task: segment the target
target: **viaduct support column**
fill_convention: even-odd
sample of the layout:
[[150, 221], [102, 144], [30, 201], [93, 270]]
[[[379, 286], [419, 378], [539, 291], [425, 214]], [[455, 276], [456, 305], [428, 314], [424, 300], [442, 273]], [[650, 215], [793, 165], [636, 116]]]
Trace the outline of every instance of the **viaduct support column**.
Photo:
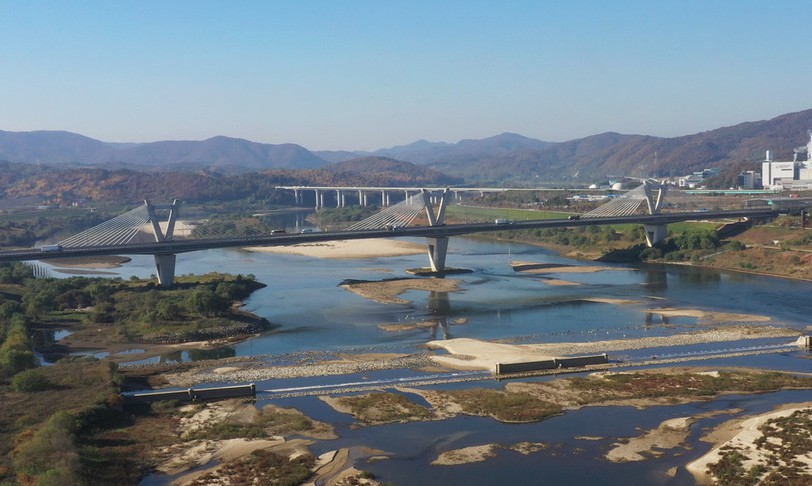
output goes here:
[[656, 244], [662, 242], [665, 238], [667, 234], [667, 224], [648, 224], [644, 225], [644, 229], [646, 238], [646, 242], [648, 247], [652, 247]]
[[320, 209], [319, 201], [319, 197], [320, 195], [318, 189], [314, 190], [315, 196], [315, 208], [316, 210]]
[[154, 256], [157, 272], [159, 286], [164, 287], [172, 287], [174, 284], [174, 279], [176, 258], [176, 254], [156, 254]]
[[434, 272], [442, 274], [444, 271], [448, 245], [448, 237], [427, 237], [426, 240], [430, 265], [432, 272]]
[[341, 200], [341, 192], [340, 190], [336, 190], [336, 207], [342, 207]]

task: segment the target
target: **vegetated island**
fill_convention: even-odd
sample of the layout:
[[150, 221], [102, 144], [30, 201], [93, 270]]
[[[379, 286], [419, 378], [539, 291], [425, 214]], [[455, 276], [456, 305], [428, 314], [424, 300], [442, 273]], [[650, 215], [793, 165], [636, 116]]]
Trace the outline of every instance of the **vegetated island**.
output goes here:
[[[38, 288], [24, 300], [26, 311], [36, 319], [38, 328], [67, 330], [71, 333], [54, 344], [40, 347], [40, 351], [50, 360], [70, 353], [107, 352], [112, 360], [132, 360], [134, 356], [143, 359], [181, 349], [214, 350], [226, 344], [241, 340], [270, 328], [271, 324], [265, 319], [241, 310], [242, 302], [255, 291], [266, 286], [251, 276], [213, 274], [177, 277], [175, 286], [170, 289], [160, 289], [152, 282], [138, 279], [124, 280], [90, 279], [79, 277], [39, 281]], [[141, 351], [136, 355], [132, 354], [133, 347]], [[223, 357], [214, 352], [211, 357]]]

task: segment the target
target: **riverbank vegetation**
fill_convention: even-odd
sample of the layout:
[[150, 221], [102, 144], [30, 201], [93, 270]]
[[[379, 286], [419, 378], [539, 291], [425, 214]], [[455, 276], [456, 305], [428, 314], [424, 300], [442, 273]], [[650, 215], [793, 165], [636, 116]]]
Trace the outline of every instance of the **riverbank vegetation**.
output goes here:
[[88, 327], [108, 329], [107, 337], [127, 342], [183, 342], [255, 332], [268, 326], [267, 321], [239, 311], [238, 305], [254, 291], [265, 286], [249, 277], [216, 274], [177, 278], [175, 287], [169, 289], [159, 289], [154, 282], [135, 279], [129, 281], [78, 277], [63, 279], [39, 279], [27, 281], [18, 304], [24, 316], [37, 322], [39, 326], [66, 327], [75, 332]]
[[[0, 265], [0, 429], [0, 484], [113, 484], [134, 483], [145, 471], [138, 459], [152, 441], [164, 435], [154, 430], [142, 437], [112, 433], [110, 427], [129, 427], [133, 423], [122, 412], [122, 401], [119, 394], [123, 379], [114, 363], [87, 357], [66, 356], [56, 352], [50, 354], [51, 359], [62, 356], [51, 366], [40, 366], [35, 350], [35, 329], [70, 329], [75, 335], [90, 330], [94, 336], [104, 335], [106, 340], [185, 340], [250, 332], [268, 325], [267, 321], [237, 310], [241, 301], [263, 285], [251, 277], [212, 274], [196, 277], [180, 277], [173, 289], [157, 289], [154, 283], [136, 279], [128, 281], [78, 277], [62, 279], [34, 279], [31, 268], [19, 263]], [[310, 422], [295, 414], [273, 414], [261, 424], [264, 429], [299, 430]], [[153, 419], [146, 419], [137, 431], [148, 429]], [[160, 442], [173, 443], [165, 437]]]
[[622, 401], [639, 406], [711, 399], [723, 393], [751, 393], [771, 391], [788, 388], [812, 388], [812, 378], [774, 372], [729, 371], [699, 372], [685, 370], [673, 372], [652, 370], [648, 371], [600, 374], [542, 382], [510, 383], [502, 390], [472, 388], [468, 389], [441, 391], [413, 390], [430, 403], [430, 408], [411, 402], [403, 395], [391, 392], [379, 392], [328, 400], [340, 411], [351, 414], [361, 423], [368, 425], [401, 421], [447, 418], [459, 414], [490, 417], [506, 423], [524, 423], [540, 421], [568, 410], [611, 402], [616, 403]]

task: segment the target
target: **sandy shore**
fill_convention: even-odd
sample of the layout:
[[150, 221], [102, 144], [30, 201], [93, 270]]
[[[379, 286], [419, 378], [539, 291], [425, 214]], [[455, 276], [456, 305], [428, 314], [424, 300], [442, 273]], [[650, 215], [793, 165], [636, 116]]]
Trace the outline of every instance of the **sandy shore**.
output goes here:
[[358, 259], [422, 254], [427, 251], [425, 246], [417, 243], [392, 239], [382, 239], [346, 240], [300, 244], [288, 246], [246, 247], [244, 249], [249, 251], [291, 255], [297, 255], [318, 258], [347, 259]]
[[[775, 411], [743, 419], [737, 419], [721, 425], [709, 436], [715, 444], [711, 451], [695, 461], [688, 464], [686, 468], [697, 480], [701, 484], [710, 484], [713, 478], [707, 473], [708, 466], [717, 462], [721, 459], [724, 448], [734, 448], [744, 455], [743, 467], [745, 471], [758, 464], [768, 464], [768, 458], [765, 449], [756, 447], [756, 441], [764, 435], [759, 428], [770, 420], [789, 416], [798, 411], [812, 408], [812, 402], [785, 404]], [[793, 459], [805, 463], [808, 470], [812, 465], [812, 458], [807, 454], [803, 454]], [[708, 440], [706, 436], [703, 440]]]

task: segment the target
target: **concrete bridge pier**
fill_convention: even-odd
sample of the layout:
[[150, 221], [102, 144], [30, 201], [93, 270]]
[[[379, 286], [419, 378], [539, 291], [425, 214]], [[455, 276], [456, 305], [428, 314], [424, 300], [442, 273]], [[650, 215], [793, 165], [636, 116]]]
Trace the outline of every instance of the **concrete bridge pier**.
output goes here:
[[[426, 237], [430, 265], [432, 272], [439, 273], [443, 273], [445, 269], [445, 263], [448, 245], [448, 237]], [[445, 224], [445, 211], [449, 189], [445, 189], [439, 198], [439, 205], [435, 214], [431, 201], [433, 196], [424, 188], [421, 192], [428, 221], [430, 226], [441, 226]]]
[[171, 287], [174, 285], [174, 281], [176, 258], [176, 254], [155, 254], [154, 256], [157, 272], [158, 283], [162, 287]]
[[667, 224], [645, 224], [644, 228], [647, 246], [652, 247], [656, 244], [661, 242], [665, 240], [667, 233]]
[[448, 237], [426, 237], [429, 260], [432, 272], [443, 273], [445, 269], [445, 263], [448, 245]]

